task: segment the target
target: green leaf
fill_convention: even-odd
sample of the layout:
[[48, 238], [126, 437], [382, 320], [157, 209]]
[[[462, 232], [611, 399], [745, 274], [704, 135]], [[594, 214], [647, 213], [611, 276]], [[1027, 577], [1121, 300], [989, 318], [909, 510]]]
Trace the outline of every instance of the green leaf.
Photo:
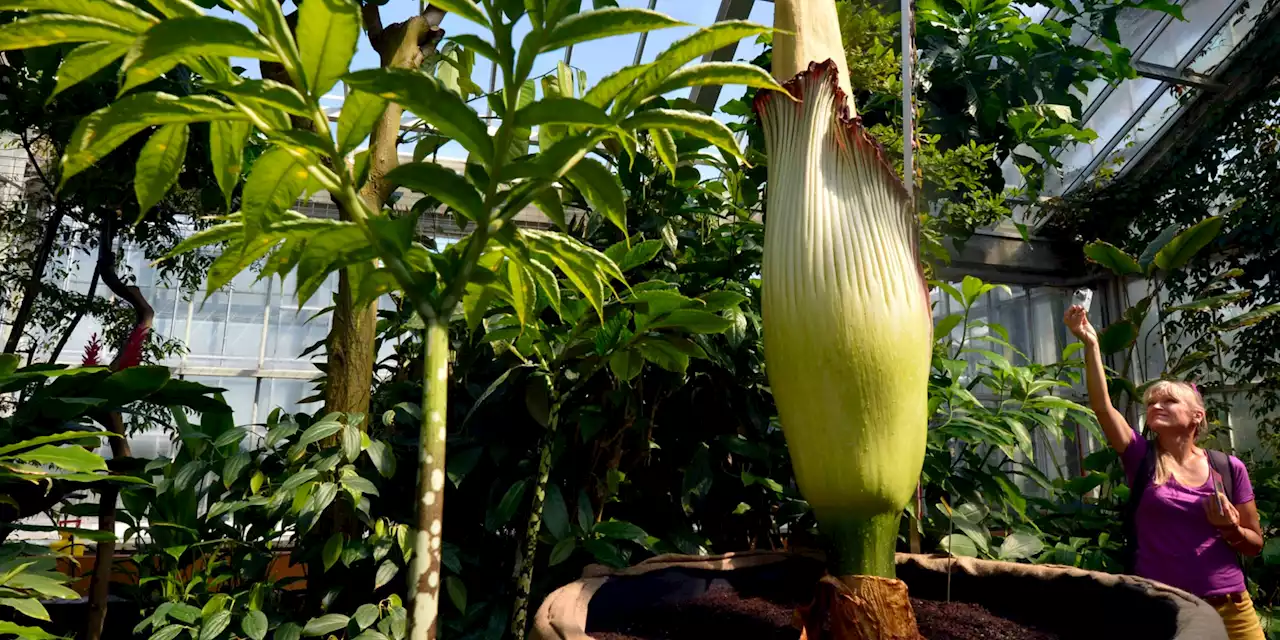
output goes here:
[[561, 230], [568, 230], [567, 221], [562, 201], [558, 189], [550, 188], [538, 190], [533, 197], [534, 203], [542, 213], [548, 217]]
[[378, 567], [375, 573], [375, 589], [380, 588], [394, 578], [400, 569], [389, 559], [382, 562]]
[[370, 69], [354, 72], [344, 77], [344, 82], [352, 88], [377, 95], [400, 104], [449, 138], [455, 140], [487, 165], [491, 165], [495, 155], [493, 141], [478, 114], [467, 105], [459, 95], [448, 90], [437, 79], [420, 72], [401, 69]]
[[491, 28], [490, 23], [480, 8], [471, 0], [433, 0], [431, 5], [457, 15], [477, 24], [479, 24], [487, 28]]
[[1099, 347], [1103, 354], [1112, 354], [1120, 352], [1132, 345], [1138, 336], [1139, 329], [1131, 321], [1123, 320], [1109, 326], [1100, 333], [1098, 339]]
[[552, 124], [570, 125], [594, 127], [614, 127], [614, 122], [603, 109], [579, 99], [553, 96], [532, 103], [518, 110], [513, 120], [513, 124], [523, 127], [531, 127]]
[[39, 620], [46, 621], [50, 621], [48, 612], [38, 599], [34, 598], [21, 597], [19, 598], [0, 598], [0, 606], [5, 606], [10, 607], [27, 616]]
[[73, 472], [85, 472], [104, 471], [108, 468], [102, 457], [81, 447], [72, 445], [62, 446], [46, 445], [8, 456], [33, 463], [51, 465]]
[[603, 537], [624, 540], [629, 540], [640, 544], [644, 544], [647, 537], [647, 533], [639, 527], [629, 522], [613, 520], [597, 523], [593, 529], [593, 533], [597, 534]]
[[247, 613], [241, 620], [241, 629], [244, 634], [252, 640], [264, 640], [268, 629], [268, 621], [266, 616], [261, 610], [255, 610]]
[[121, 0], [0, 0], [0, 11], [46, 12], [100, 19], [104, 21], [135, 32], [144, 31], [160, 20], [141, 9]]
[[629, 113], [644, 100], [653, 95], [672, 74], [689, 62], [746, 38], [771, 31], [769, 27], [738, 20], [718, 22], [700, 30], [674, 43], [656, 58], [637, 79], [635, 83], [619, 102], [618, 107], [620, 114]]
[[379, 495], [377, 488], [370, 480], [358, 475], [344, 475], [341, 481], [343, 487], [360, 493], [361, 494], [377, 496]]
[[229, 625], [231, 621], [232, 615], [231, 611], [223, 610], [215, 613], [206, 620], [204, 622], [199, 635], [199, 640], [212, 640], [221, 634]]
[[322, 559], [326, 572], [337, 562], [341, 556], [344, 543], [344, 535], [340, 532], [336, 532], [327, 540], [322, 550]]
[[687, 369], [690, 356], [665, 340], [659, 339], [647, 339], [639, 342], [636, 346], [645, 359], [668, 371], [683, 374]]
[[119, 90], [121, 94], [157, 79], [180, 63], [191, 61], [199, 57], [237, 57], [278, 62], [277, 56], [264, 41], [246, 26], [233, 21], [208, 16], [169, 18], [152, 27], [139, 38], [125, 58], [122, 68], [125, 78]]
[[291, 86], [269, 79], [249, 79], [233, 85], [218, 85], [214, 89], [237, 102], [243, 102], [254, 107], [263, 114], [273, 108], [294, 115], [309, 118], [312, 109], [304, 96]]
[[946, 338], [964, 319], [963, 314], [952, 314], [937, 321], [934, 328], [934, 335], [939, 338]]
[[468, 596], [466, 587], [462, 580], [456, 576], [450, 576], [445, 579], [445, 590], [452, 604], [461, 612], [465, 612], [466, 610]]
[[622, 382], [627, 382], [635, 378], [641, 372], [645, 358], [641, 352], [629, 349], [621, 349], [610, 355], [609, 366], [614, 375]]
[[186, 155], [188, 140], [188, 124], [169, 124], [161, 127], [150, 137], [140, 153], [136, 164], [135, 191], [139, 206], [139, 218], [143, 217], [151, 208], [155, 206], [176, 183]]
[[495, 509], [486, 523], [489, 529], [493, 530], [504, 525], [509, 522], [522, 503], [524, 495], [528, 487], [529, 481], [525, 479], [514, 482], [503, 495]]
[[648, 263], [660, 252], [665, 245], [662, 240], [645, 240], [631, 247], [626, 253], [619, 263], [619, 267], [624, 273]]
[[971, 538], [964, 534], [952, 534], [943, 537], [939, 543], [938, 550], [944, 553], [949, 553], [954, 556], [975, 557], [979, 557], [979, 552], [976, 544]]
[[8, 445], [0, 446], [0, 455], [5, 455], [13, 452], [36, 447], [40, 445], [71, 440], [82, 440], [91, 438], [120, 437], [107, 432], [97, 431], [69, 431], [33, 438]]
[[359, 3], [349, 0], [308, 0], [299, 6], [296, 39], [299, 49], [302, 74], [307, 83], [308, 92], [314, 99], [318, 99], [331, 89], [340, 77], [347, 72], [348, 65], [355, 53], [360, 34], [361, 20]]
[[999, 551], [999, 560], [1011, 561], [1026, 560], [1035, 557], [1041, 553], [1045, 546], [1042, 540], [1035, 534], [1025, 531], [1017, 531], [1008, 535], [1001, 544]]
[[1145, 248], [1138, 261], [1144, 273], [1150, 272], [1156, 256], [1160, 250], [1164, 248], [1178, 234], [1178, 227], [1175, 225], [1170, 225], [1161, 231], [1161, 233], [1150, 243]]
[[558, 541], [551, 551], [549, 561], [549, 566], [555, 566], [563, 562], [571, 557], [577, 546], [577, 539], [572, 537], [567, 537]]
[[304, 484], [318, 477], [320, 473], [315, 469], [307, 468], [299, 471], [288, 478], [278, 489], [279, 493], [288, 493], [300, 487]]
[[1219, 309], [1233, 303], [1246, 299], [1251, 295], [1251, 291], [1237, 291], [1231, 293], [1218, 295], [1197, 299], [1187, 303], [1170, 307], [1166, 310], [1167, 312], [1178, 311], [1202, 311], [1206, 310]]
[[671, 176], [675, 176], [678, 160], [678, 152], [675, 144], [674, 139], [669, 130], [661, 128], [654, 128], [649, 130], [650, 138], [653, 144], [655, 151], [659, 158], [667, 168]]
[[1258, 308], [1242, 314], [1224, 322], [1220, 329], [1225, 331], [1229, 331], [1256, 324], [1280, 312], [1280, 303]]
[[170, 624], [160, 629], [150, 636], [149, 640], [171, 640], [191, 628], [176, 624]]
[[394, 454], [384, 442], [374, 439], [366, 450], [372, 462], [379, 473], [385, 478], [389, 478], [394, 475], [395, 467], [395, 461]]
[[352, 639], [353, 640], [390, 640], [389, 637], [381, 632], [374, 629], [368, 629]]
[[59, 44], [86, 42], [106, 42], [131, 46], [137, 36], [133, 32], [97, 18], [60, 14], [42, 14], [25, 18], [0, 26], [0, 50], [20, 50]]
[[347, 626], [349, 619], [347, 616], [340, 614], [328, 614], [314, 618], [308, 621], [302, 631], [302, 635], [307, 637], [320, 636], [339, 630]]
[[[237, 121], [215, 121], [210, 124], [210, 153], [213, 170], [229, 212], [234, 191], [240, 179], [244, 161], [244, 151], [253, 127], [249, 122]], [[243, 225], [220, 225], [200, 232], [183, 240], [181, 244], [172, 251], [170, 255], [177, 255], [183, 252], [203, 245], [195, 244], [197, 237], [213, 237], [219, 234], [219, 230], [225, 231], [231, 226], [237, 227], [220, 239], [229, 239], [232, 233], [243, 230]]]
[[628, 130], [655, 129], [664, 129], [681, 131], [702, 139], [731, 154], [746, 164], [746, 160], [728, 127], [714, 117], [693, 112], [668, 109], [650, 109], [632, 116], [619, 125]]
[[342, 423], [335, 420], [331, 421], [322, 421], [313, 425], [304, 431], [298, 440], [295, 446], [305, 446], [337, 434], [343, 427]]
[[227, 284], [238, 274], [255, 262], [266, 255], [279, 241], [278, 236], [260, 235], [247, 244], [236, 241], [228, 245], [209, 268], [209, 274], [207, 282], [206, 298]]
[[620, 35], [646, 32], [659, 29], [686, 25], [683, 23], [658, 12], [642, 9], [620, 8], [608, 8], [574, 14], [560, 21], [550, 32], [540, 48], [540, 52], [547, 52], [583, 42]]
[[299, 640], [303, 629], [298, 625], [294, 623], [285, 623], [278, 627], [273, 634], [273, 640]]
[[549, 483], [546, 488], [546, 493], [543, 508], [543, 525], [555, 540], [560, 540], [572, 535], [566, 503], [560, 489], [557, 485]]
[[241, 198], [241, 211], [245, 228], [246, 241], [251, 240], [272, 222], [280, 221], [284, 211], [293, 206], [308, 183], [310, 175], [305, 165], [286, 149], [276, 147], [269, 150], [258, 159], [246, 181]]
[[693, 333], [722, 333], [730, 328], [734, 324], [730, 320], [710, 312], [693, 309], [677, 309], [648, 325], [647, 329], [674, 328]]
[[626, 220], [626, 206], [625, 197], [616, 177], [599, 162], [591, 158], [582, 158], [566, 174], [567, 179], [581, 192], [593, 209], [604, 217], [624, 233], [627, 233]]
[[705, 304], [703, 310], [716, 312], [731, 308], [737, 308], [739, 305], [747, 300], [746, 296], [733, 291], [723, 290], [725, 291], [715, 291], [705, 295], [700, 298]]
[[534, 319], [535, 307], [537, 300], [537, 290], [535, 282], [529, 270], [513, 261], [506, 261], [504, 267], [507, 283], [511, 296], [511, 303], [521, 325], [526, 326]]
[[657, 95], [662, 95], [685, 88], [704, 85], [743, 85], [749, 87], [776, 91], [788, 95], [784, 88], [774, 80], [772, 76], [762, 68], [754, 64], [735, 62], [705, 62], [685, 66], [670, 75], [653, 93]]
[[92, 76], [100, 70], [123, 56], [130, 48], [129, 44], [106, 42], [94, 42], [81, 45], [65, 56], [57, 71], [57, 83], [46, 102], [51, 102], [53, 98], [67, 89]]
[[1214, 216], [1205, 219], [1177, 235], [1164, 246], [1157, 251], [1153, 261], [1156, 267], [1166, 272], [1181, 268], [1218, 236], [1225, 220], [1219, 216]]
[[359, 428], [350, 424], [345, 424], [342, 430], [342, 440], [341, 444], [344, 458], [351, 462], [355, 462], [361, 452], [362, 434]]
[[345, 98], [338, 121], [337, 132], [338, 153], [344, 156], [359, 146], [370, 134], [373, 127], [386, 109], [387, 101], [380, 97], [361, 91], [353, 91]]
[[251, 462], [250, 454], [245, 451], [240, 451], [235, 455], [227, 459], [223, 469], [222, 476], [224, 486], [229, 487], [236, 481], [240, 474]]
[[364, 604], [358, 608], [352, 618], [356, 623], [358, 628], [362, 630], [367, 628], [379, 619], [380, 611], [378, 605], [372, 604]]
[[403, 186], [415, 191], [432, 196], [473, 222], [480, 222], [488, 219], [481, 195], [467, 179], [456, 172], [433, 162], [416, 162], [399, 165], [386, 174], [386, 180], [392, 184]]
[[93, 165], [129, 138], [150, 126], [223, 120], [246, 120], [247, 116], [234, 107], [210, 96], [189, 96], [181, 98], [163, 93], [141, 93], [127, 96], [82, 118], [73, 133], [62, 158], [62, 184], [75, 175]]
[[1104, 241], [1096, 241], [1085, 246], [1084, 253], [1089, 260], [1102, 266], [1116, 274], [1122, 276], [1143, 274], [1143, 270], [1136, 260], [1120, 249]]

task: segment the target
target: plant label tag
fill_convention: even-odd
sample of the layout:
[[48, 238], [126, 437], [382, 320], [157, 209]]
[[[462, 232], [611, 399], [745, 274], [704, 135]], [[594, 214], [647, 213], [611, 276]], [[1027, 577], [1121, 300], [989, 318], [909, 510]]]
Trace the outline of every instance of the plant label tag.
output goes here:
[[1073, 295], [1072, 302], [1072, 306], [1081, 306], [1087, 314], [1090, 310], [1090, 308], [1092, 297], [1092, 289], [1083, 288], [1075, 291]]
[[1219, 515], [1225, 515], [1225, 508], [1222, 503], [1222, 499], [1225, 495], [1225, 488], [1221, 478], [1218, 474], [1211, 471], [1214, 489], [1214, 503], [1217, 509]]

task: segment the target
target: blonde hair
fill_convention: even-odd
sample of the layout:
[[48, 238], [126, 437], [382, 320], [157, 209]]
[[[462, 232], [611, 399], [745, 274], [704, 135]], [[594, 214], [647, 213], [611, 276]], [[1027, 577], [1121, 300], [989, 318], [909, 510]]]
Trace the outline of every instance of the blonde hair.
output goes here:
[[[1201, 419], [1195, 426], [1193, 439], [1198, 439], [1207, 428], [1207, 414], [1203, 398], [1198, 389], [1193, 383], [1167, 380], [1160, 380], [1148, 387], [1143, 395], [1144, 407], [1161, 398], [1174, 398], [1201, 412]], [[1157, 445], [1156, 467], [1153, 481], [1153, 485], [1163, 485], [1171, 475], [1166, 462], [1167, 453]]]

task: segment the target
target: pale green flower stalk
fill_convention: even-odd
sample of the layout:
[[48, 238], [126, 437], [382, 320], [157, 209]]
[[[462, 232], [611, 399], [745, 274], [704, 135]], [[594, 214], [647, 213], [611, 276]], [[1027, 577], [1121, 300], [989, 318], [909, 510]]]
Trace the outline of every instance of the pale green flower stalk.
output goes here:
[[769, 160], [769, 188], [763, 268], [763, 327], [768, 373], [800, 489], [814, 509], [831, 551], [829, 566], [833, 575], [894, 577], [894, 553], [900, 515], [914, 492], [924, 458], [927, 420], [927, 380], [931, 361], [932, 325], [928, 294], [919, 265], [917, 219], [902, 183], [851, 109], [834, 0], [780, 0], [775, 11], [774, 74], [800, 103], [774, 92], [760, 92], [754, 105], [762, 120]]

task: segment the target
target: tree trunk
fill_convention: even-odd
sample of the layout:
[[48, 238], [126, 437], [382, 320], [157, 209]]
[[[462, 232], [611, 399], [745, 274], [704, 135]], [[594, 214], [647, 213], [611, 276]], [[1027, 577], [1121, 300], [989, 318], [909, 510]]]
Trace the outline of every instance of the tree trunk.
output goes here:
[[61, 207], [55, 205], [53, 213], [47, 223], [32, 267], [32, 271], [23, 286], [22, 299], [10, 327], [10, 332], [4, 348], [4, 353], [9, 354], [16, 353], [22, 337], [34, 311], [34, 306], [43, 285], [43, 277], [64, 215]]

